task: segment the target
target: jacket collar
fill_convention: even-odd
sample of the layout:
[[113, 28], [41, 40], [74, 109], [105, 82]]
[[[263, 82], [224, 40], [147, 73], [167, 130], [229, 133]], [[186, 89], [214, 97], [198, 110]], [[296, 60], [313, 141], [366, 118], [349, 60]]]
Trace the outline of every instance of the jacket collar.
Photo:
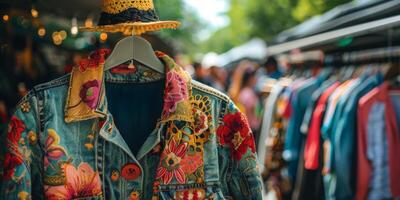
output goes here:
[[[74, 122], [101, 117], [102, 118], [107, 117], [107, 99], [105, 93], [105, 74], [111, 72], [104, 72], [104, 65], [106, 58], [111, 51], [107, 49], [100, 49], [90, 54], [89, 58], [81, 61], [79, 65], [74, 67], [71, 72], [68, 93], [65, 106], [65, 120], [67, 123]], [[190, 75], [174, 62], [174, 60], [162, 52], [156, 52], [157, 57], [164, 63], [166, 75], [164, 94], [163, 109], [161, 118], [161, 122], [177, 120], [192, 122], [193, 120], [190, 98], [191, 94], [191, 79]]]

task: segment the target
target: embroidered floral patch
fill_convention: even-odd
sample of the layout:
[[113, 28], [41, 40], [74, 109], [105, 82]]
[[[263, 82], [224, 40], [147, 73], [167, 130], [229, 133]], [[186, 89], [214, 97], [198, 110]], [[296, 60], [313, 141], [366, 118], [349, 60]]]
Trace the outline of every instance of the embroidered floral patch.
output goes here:
[[48, 129], [48, 135], [45, 141], [44, 151], [45, 149], [44, 164], [45, 168], [47, 168], [51, 163], [51, 161], [57, 161], [64, 156], [68, 155], [67, 154], [67, 152], [60, 144], [59, 146], [60, 140], [60, 138], [56, 131], [52, 129]]
[[223, 119], [223, 124], [219, 126], [217, 130], [217, 134], [219, 138], [220, 145], [230, 145], [232, 155], [235, 160], [241, 160], [242, 155], [246, 153], [248, 148], [254, 153], [255, 151], [255, 146], [253, 137], [251, 133], [251, 130], [247, 121], [244, 115], [239, 112], [232, 114], [226, 114]]
[[160, 165], [157, 170], [156, 179], [160, 179], [162, 183], [167, 184], [169, 184], [172, 180], [174, 177], [177, 181], [177, 182], [182, 184], [186, 182], [185, 181], [186, 177], [183, 169], [181, 165], [181, 162], [185, 155], [187, 148], [187, 144], [183, 143], [182, 143], [178, 145], [175, 140], [176, 139], [171, 139], [162, 154], [160, 160]]
[[25, 129], [25, 125], [24, 124], [21, 120], [14, 116], [13, 116], [9, 124], [7, 135], [7, 140], [6, 145], [9, 150], [9, 152], [5, 153], [4, 157], [3, 168], [3, 179], [6, 180], [10, 180], [13, 176], [15, 172], [15, 168], [22, 164], [23, 162], [23, 157], [21, 154], [18, 144], [21, 138], [22, 133]]
[[190, 189], [179, 191], [176, 192], [174, 200], [202, 200], [206, 199], [205, 195], [205, 191], [206, 190], [198, 188], [200, 189]]
[[178, 103], [179, 103], [185, 100], [188, 100], [188, 94], [186, 81], [176, 72], [175, 71], [171, 71], [169, 72], [168, 72], [166, 76], [167, 76], [164, 98], [163, 113], [164, 118], [165, 118], [171, 115], [170, 114], [175, 112], [177, 108]]
[[98, 173], [94, 171], [88, 163], [82, 162], [76, 169], [71, 163], [67, 163], [62, 166], [63, 173], [65, 174], [66, 181], [64, 185], [58, 186], [45, 186], [45, 193], [46, 199], [53, 200], [82, 198], [87, 197], [98, 196], [102, 194], [100, 177]]
[[80, 95], [81, 101], [85, 103], [86, 105], [92, 109], [94, 109], [96, 106], [98, 102], [100, 89], [100, 82], [97, 80], [91, 80], [82, 85], [81, 92], [80, 90]]
[[104, 63], [105, 61], [105, 56], [109, 54], [111, 50], [107, 49], [100, 49], [90, 54], [88, 59], [84, 59], [79, 62], [79, 70], [82, 72], [86, 71], [88, 69], [93, 68], [91, 69], [96, 68], [98, 67], [100, 63]]
[[184, 159], [181, 161], [181, 165], [183, 170], [185, 174], [192, 174], [196, 172], [196, 170], [204, 164], [203, 161], [202, 153], [197, 153], [193, 155], [186, 155]]

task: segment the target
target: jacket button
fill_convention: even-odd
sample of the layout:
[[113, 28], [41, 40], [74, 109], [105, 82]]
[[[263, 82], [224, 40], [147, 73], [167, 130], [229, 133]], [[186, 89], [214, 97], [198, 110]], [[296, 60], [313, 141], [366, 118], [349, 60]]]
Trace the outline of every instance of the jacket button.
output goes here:
[[131, 163], [129, 163], [125, 165], [122, 167], [121, 173], [121, 176], [125, 178], [125, 179], [129, 181], [137, 179], [141, 174], [141, 170], [137, 164]]

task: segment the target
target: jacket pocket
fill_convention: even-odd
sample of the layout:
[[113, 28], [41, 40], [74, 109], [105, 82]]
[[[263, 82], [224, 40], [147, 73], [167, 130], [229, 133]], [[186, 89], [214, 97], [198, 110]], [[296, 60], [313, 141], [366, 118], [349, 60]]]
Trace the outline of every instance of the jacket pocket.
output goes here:
[[224, 200], [226, 199], [223, 194], [221, 190], [218, 186], [210, 186], [196, 187], [192, 187], [188, 185], [177, 186], [165, 187], [164, 188], [160, 190], [159, 195], [160, 199], [165, 200], [188, 200], [192, 199], [205, 200]]
[[104, 200], [103, 196], [102, 195], [98, 195], [98, 196], [82, 197], [73, 198], [72, 200]]

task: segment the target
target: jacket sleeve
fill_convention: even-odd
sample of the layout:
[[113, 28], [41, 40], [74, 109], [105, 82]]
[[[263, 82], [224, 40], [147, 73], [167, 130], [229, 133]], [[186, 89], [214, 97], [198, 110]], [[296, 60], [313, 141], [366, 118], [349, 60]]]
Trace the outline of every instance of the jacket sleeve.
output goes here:
[[31, 92], [17, 105], [15, 112], [8, 125], [8, 129], [2, 136], [0, 142], [1, 153], [0, 154], [0, 195], [1, 199], [41, 199], [40, 195], [42, 195], [44, 191], [41, 191], [41, 177], [40, 168], [42, 161], [41, 152], [39, 147], [37, 107], [36, 99]]
[[230, 159], [227, 180], [229, 191], [234, 199], [241, 200], [262, 200], [262, 194], [263, 186], [258, 166], [257, 157], [255, 149], [255, 144], [253, 135], [246, 117], [237, 108], [232, 102], [230, 102], [226, 113], [223, 117], [222, 121], [217, 130], [219, 142], [224, 148], [229, 148], [230, 155], [228, 155]]

